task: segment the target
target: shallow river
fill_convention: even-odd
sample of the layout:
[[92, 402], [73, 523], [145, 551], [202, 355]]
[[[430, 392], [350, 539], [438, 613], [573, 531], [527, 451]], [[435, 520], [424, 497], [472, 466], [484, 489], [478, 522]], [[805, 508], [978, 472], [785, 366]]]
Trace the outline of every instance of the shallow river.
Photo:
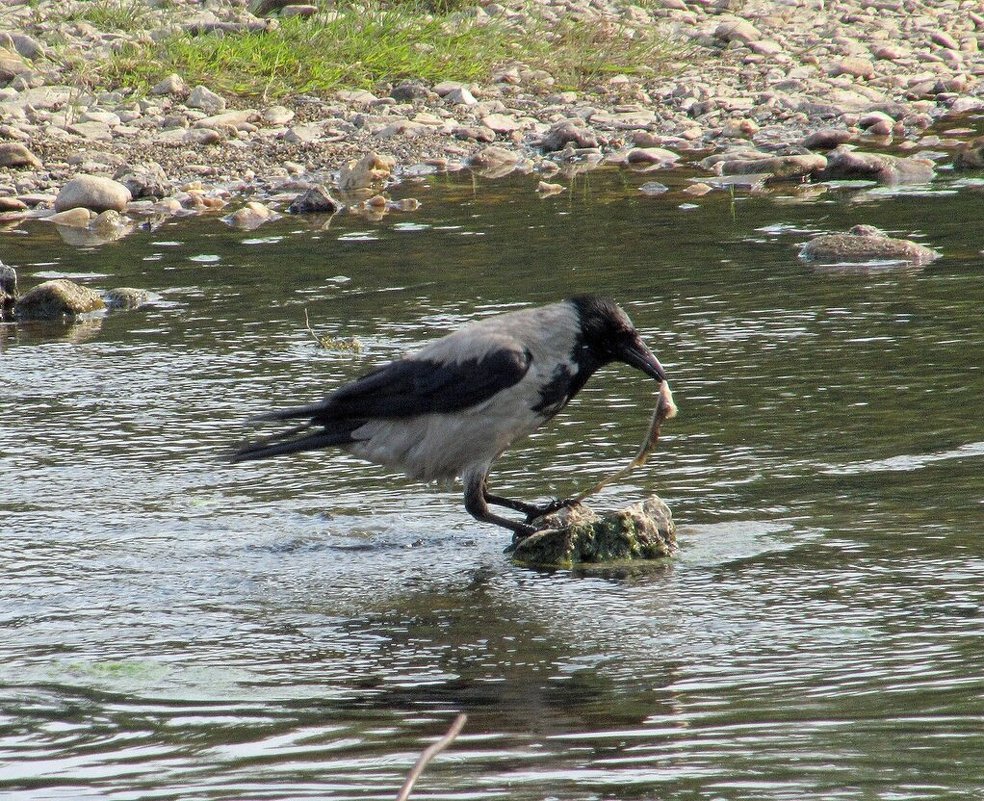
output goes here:
[[[823, 195], [707, 196], [688, 209], [678, 193], [649, 198], [637, 190], [647, 177], [598, 172], [578, 177], [564, 195], [540, 201], [532, 179], [432, 179], [399, 192], [422, 200], [421, 210], [370, 222], [350, 214], [329, 224], [291, 217], [244, 234], [212, 218], [174, 222], [99, 248], [73, 248], [43, 223], [0, 235], [0, 258], [20, 270], [22, 287], [65, 273], [95, 287], [137, 286], [161, 293], [156, 306], [73, 326], [0, 326], [0, 793], [6, 799], [392, 799], [417, 755], [463, 711], [470, 716], [463, 735], [423, 773], [414, 799], [984, 799], [984, 290], [981, 180], [942, 181], [933, 194], [836, 190]], [[313, 401], [338, 383], [475, 317], [587, 291], [611, 294], [623, 303], [667, 369], [680, 410], [647, 468], [601, 494], [598, 506], [621, 506], [656, 490], [674, 509], [681, 549], [671, 563], [596, 571], [537, 571], [514, 565], [503, 553], [509, 534], [470, 519], [456, 489], [416, 485], [345, 456], [324, 453], [239, 465], [224, 462], [249, 416], [273, 407]], [[654, 384], [624, 365], [606, 368], [549, 428], [510, 452], [493, 474], [494, 491], [527, 499], [571, 494], [628, 460], [645, 433]], [[925, 269], [811, 267], [798, 260], [797, 245], [813, 233], [864, 222], [919, 239], [945, 255]], [[319, 350], [304, 324], [305, 309], [317, 332], [359, 338], [361, 354]]]

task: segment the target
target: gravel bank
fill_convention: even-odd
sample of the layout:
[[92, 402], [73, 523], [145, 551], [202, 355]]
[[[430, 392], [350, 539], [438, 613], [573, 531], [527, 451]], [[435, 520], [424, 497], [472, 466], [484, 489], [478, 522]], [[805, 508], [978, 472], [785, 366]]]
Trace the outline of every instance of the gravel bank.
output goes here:
[[[534, 5], [487, 2], [468, 13], [521, 21], [529, 13], [550, 19], [569, 14], [603, 18], [629, 35], [645, 26], [656, 26], [682, 45], [681, 58], [663, 78], [612, 76], [582, 92], [560, 91], [551, 75], [519, 64], [505, 65], [481, 84], [408, 84], [326, 97], [299, 96], [269, 104], [246, 103], [172, 76], [144, 97], [124, 88], [95, 95], [73, 86], [56, 53], [78, 51], [99, 58], [128, 36], [149, 37], [175, 25], [200, 30], [255, 28], [277, 23], [251, 15], [244, 1], [171, 2], [148, 17], [156, 27], [133, 34], [99, 30], [87, 23], [58, 21], [74, 1], [39, 6], [9, 2], [0, 11], [0, 211], [7, 222], [54, 212], [56, 196], [70, 180], [84, 174], [116, 179], [131, 193], [126, 213], [171, 214], [217, 207], [240, 194], [284, 210], [292, 197], [315, 186], [377, 192], [406, 174], [471, 166], [496, 175], [520, 168], [546, 177], [567, 165], [615, 164], [666, 170], [687, 162], [700, 162], [715, 189], [724, 175], [762, 175], [761, 180], [873, 176], [874, 180], [925, 180], [939, 163], [984, 167], [984, 141], [972, 137], [984, 110], [984, 15], [978, 0], [715, 0], [655, 0], [642, 6], [603, 0], [541, 0]], [[890, 147], [905, 158], [860, 168], [854, 149], [876, 154]], [[235, 224], [260, 224], [247, 210]], [[540, 182], [541, 192], [557, 191], [558, 185]], [[58, 17], [43, 13], [47, 5], [58, 8]], [[384, 209], [385, 197], [370, 200]]]

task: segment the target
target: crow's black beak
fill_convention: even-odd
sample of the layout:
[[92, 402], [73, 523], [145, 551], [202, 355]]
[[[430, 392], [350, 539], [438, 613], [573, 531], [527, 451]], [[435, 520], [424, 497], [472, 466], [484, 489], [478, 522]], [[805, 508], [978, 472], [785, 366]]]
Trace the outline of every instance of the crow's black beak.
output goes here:
[[620, 349], [617, 358], [622, 361], [638, 369], [661, 382], [666, 380], [665, 371], [657, 358], [638, 337]]

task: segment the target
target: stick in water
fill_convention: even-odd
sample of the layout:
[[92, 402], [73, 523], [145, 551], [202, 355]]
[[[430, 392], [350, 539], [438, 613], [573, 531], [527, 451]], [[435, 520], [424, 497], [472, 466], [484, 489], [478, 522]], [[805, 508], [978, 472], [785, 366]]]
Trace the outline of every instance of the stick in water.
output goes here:
[[657, 444], [662, 424], [666, 420], [672, 418], [676, 415], [677, 411], [668, 383], [664, 380], [661, 384], [658, 394], [657, 401], [647, 435], [633, 460], [626, 466], [605, 478], [589, 489], [574, 497], [574, 501], [580, 503], [586, 498], [598, 492], [611, 483], [625, 477], [634, 469], [645, 464]]
[[467, 721], [467, 716], [459, 713], [446, 734], [424, 750], [409, 774], [395, 801], [407, 801], [413, 786], [422, 773], [427, 764], [439, 753], [449, 746], [459, 734]]

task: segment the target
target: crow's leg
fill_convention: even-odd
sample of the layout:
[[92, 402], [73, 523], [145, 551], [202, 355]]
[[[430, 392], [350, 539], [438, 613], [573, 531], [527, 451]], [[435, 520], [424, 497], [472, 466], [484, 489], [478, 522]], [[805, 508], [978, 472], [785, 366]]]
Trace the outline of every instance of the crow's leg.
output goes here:
[[576, 499], [572, 498], [564, 499], [557, 499], [541, 505], [532, 504], [493, 495], [485, 491], [484, 498], [487, 503], [496, 504], [520, 512], [526, 516], [526, 521], [530, 522], [541, 517], [577, 503]]
[[508, 508], [526, 515], [530, 519], [539, 515], [539, 507], [534, 504], [532, 504], [495, 495], [489, 493], [483, 487], [483, 494], [484, 500], [488, 503]]
[[[529, 525], [508, 519], [491, 513], [488, 506], [489, 497], [486, 491], [487, 472], [483, 473], [477, 472], [465, 477], [465, 492], [464, 497], [466, 510], [476, 519], [503, 527], [513, 531], [517, 539], [521, 539], [534, 533], [536, 529]], [[509, 501], [504, 505], [520, 512], [524, 509], [510, 505], [517, 502]]]

